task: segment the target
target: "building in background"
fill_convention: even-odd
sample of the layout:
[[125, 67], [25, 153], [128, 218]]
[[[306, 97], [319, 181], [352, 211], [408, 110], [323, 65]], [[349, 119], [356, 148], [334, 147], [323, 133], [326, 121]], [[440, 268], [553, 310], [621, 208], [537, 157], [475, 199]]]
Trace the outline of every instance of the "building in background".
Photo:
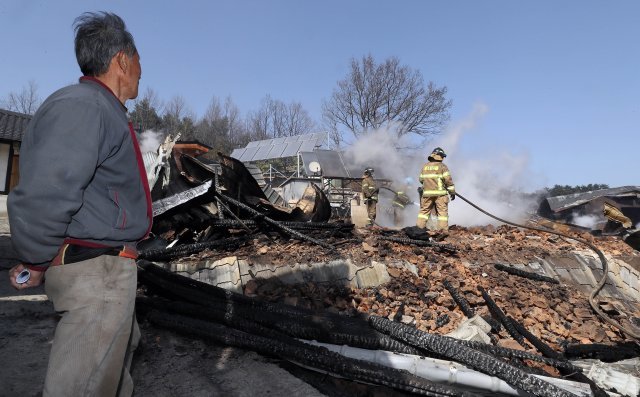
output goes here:
[[19, 178], [19, 173], [18, 164], [20, 144], [24, 133], [32, 116], [26, 114], [0, 109], [0, 195], [7, 195], [12, 188], [17, 185]]

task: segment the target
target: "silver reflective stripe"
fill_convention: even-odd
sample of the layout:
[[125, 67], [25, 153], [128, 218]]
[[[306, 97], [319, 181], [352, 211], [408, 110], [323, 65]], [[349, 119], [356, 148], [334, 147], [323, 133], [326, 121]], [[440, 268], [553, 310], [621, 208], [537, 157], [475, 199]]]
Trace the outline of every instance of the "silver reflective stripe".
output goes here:
[[427, 191], [423, 191], [423, 197], [438, 196], [442, 196], [447, 194], [446, 190], [425, 190]]

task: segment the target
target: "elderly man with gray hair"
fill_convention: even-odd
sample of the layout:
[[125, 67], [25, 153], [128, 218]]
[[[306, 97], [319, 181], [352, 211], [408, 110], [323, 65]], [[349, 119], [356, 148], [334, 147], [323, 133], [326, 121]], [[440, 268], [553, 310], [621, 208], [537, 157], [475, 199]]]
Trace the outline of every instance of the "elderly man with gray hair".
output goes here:
[[127, 117], [126, 100], [137, 97], [141, 68], [136, 46], [122, 19], [113, 13], [84, 13], [75, 22], [75, 53], [83, 76], [78, 83], [58, 90], [45, 100], [32, 119], [22, 141], [20, 157], [20, 182], [8, 197], [8, 210], [13, 244], [23, 262], [10, 270], [10, 281], [15, 288], [22, 289], [40, 285], [46, 278], [45, 291], [61, 317], [56, 329], [43, 391], [43, 396], [131, 396], [134, 385], [129, 374], [131, 356], [140, 336], [134, 310], [137, 281], [136, 244], [148, 235], [152, 223], [151, 200], [145, 171], [135, 133]]

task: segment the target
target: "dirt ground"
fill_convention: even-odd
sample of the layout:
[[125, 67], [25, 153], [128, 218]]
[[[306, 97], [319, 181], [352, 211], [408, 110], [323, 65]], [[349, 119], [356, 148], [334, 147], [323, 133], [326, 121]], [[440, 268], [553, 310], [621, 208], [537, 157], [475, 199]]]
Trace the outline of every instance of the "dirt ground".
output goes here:
[[[134, 396], [234, 396], [238, 397], [264, 395], [321, 396], [325, 395], [279, 366], [276, 361], [249, 351], [222, 346], [215, 346], [196, 340], [184, 338], [167, 331], [154, 328], [145, 323], [141, 323], [142, 338], [141, 344], [134, 357], [132, 374], [135, 384]], [[47, 300], [42, 287], [20, 292], [15, 291], [8, 282], [8, 269], [18, 261], [11, 246], [7, 218], [0, 213], [0, 369], [0, 397], [18, 396], [23, 397], [39, 396], [44, 381], [49, 353], [57, 320], [52, 304]]]

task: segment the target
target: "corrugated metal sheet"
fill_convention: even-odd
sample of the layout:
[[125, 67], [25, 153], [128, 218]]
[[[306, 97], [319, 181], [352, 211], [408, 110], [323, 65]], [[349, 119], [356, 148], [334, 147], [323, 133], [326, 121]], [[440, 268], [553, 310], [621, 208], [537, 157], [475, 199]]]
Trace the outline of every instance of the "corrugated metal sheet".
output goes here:
[[266, 182], [263, 173], [258, 166], [249, 163], [245, 163], [244, 165], [256, 181], [260, 187], [263, 191], [268, 200], [273, 204], [278, 205], [284, 207], [289, 207], [288, 203], [273, 189]]
[[586, 192], [554, 197], [550, 197], [546, 199], [552, 211], [557, 212], [565, 210], [588, 202], [601, 197], [640, 196], [640, 186], [624, 186], [622, 187], [597, 190]]

